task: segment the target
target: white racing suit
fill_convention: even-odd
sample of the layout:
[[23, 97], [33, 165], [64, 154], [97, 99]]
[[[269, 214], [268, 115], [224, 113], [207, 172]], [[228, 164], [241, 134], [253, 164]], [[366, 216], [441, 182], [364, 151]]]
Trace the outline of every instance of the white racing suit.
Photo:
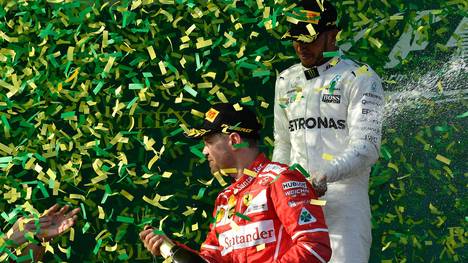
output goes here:
[[274, 161], [291, 165], [298, 163], [311, 174], [315, 172], [324, 174], [327, 178], [327, 192], [323, 197], [327, 202], [324, 208], [326, 222], [329, 228], [332, 250], [332, 258], [329, 262], [368, 262], [371, 243], [371, 218], [368, 191], [369, 176], [371, 167], [379, 157], [384, 98], [381, 81], [375, 72], [366, 65], [360, 65], [350, 60], [336, 57], [316, 68], [315, 73], [309, 71], [306, 78], [305, 68], [300, 63], [292, 66], [281, 73], [276, 81], [274, 111], [274, 132], [275, 144], [273, 156]]

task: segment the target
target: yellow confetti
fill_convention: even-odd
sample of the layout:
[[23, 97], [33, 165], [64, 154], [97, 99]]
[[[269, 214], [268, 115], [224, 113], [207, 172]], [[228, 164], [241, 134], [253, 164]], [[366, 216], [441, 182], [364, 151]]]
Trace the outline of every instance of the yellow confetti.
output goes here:
[[213, 175], [217, 180], [220, 184], [222, 186], [228, 185], [227, 184], [222, 177], [221, 173], [217, 171], [217, 173], [216, 171]]
[[98, 211], [99, 213], [98, 218], [100, 219], [104, 219], [105, 217], [105, 213], [102, 207], [100, 206], [98, 206]]
[[68, 46], [67, 53], [67, 60], [69, 61], [73, 61], [74, 57], [74, 50], [75, 48], [70, 46], [69, 48]]
[[42, 246], [45, 246], [45, 251], [47, 251], [53, 254], [54, 254], [54, 250], [52, 246], [51, 247], [50, 242], [49, 242], [42, 243]]
[[197, 28], [196, 27], [195, 24], [192, 24], [185, 32], [185, 33], [187, 36], [190, 35], [193, 30]]
[[391, 17], [390, 15], [390, 20], [402, 20], [405, 18], [403, 16], [399, 15], [392, 15]]
[[243, 173], [247, 175], [252, 177], [256, 177], [257, 175], [258, 174], [254, 171], [250, 170], [246, 168], [244, 168]]
[[325, 206], [326, 204], [326, 200], [312, 199], [311, 198], [310, 204], [312, 205]]
[[129, 10], [133, 10], [139, 7], [142, 3], [142, 1], [140, 0], [135, 0], [133, 1], [132, 2], [131, 9]]
[[258, 9], [263, 9], [263, 0], [256, 0], [258, 7]]
[[156, 54], [154, 50], [153, 46], [149, 46], [148, 45], [147, 50], [150, 56], [150, 59], [153, 60], [156, 58]]
[[240, 103], [237, 103], [233, 105], [233, 106], [236, 111], [240, 111], [244, 108], [238, 104]]
[[198, 117], [203, 118], [204, 118], [204, 113], [201, 112], [194, 109], [191, 109], [191, 114]]
[[239, 51], [236, 55], [237, 58], [242, 58], [240, 57], [244, 56], [244, 52], [246, 48], [245, 45], [242, 45], [239, 50]]
[[205, 40], [204, 41], [203, 37], [199, 37], [201, 38], [197, 38], [196, 48], [199, 49], [212, 45], [212, 41], [211, 39]]
[[247, 103], [253, 100], [250, 98], [252, 97], [249, 96], [241, 98], [241, 102], [243, 103]]
[[225, 169], [221, 169], [220, 172], [226, 174], [234, 174], [238, 173], [238, 169], [236, 168], [227, 168]]
[[378, 48], [381, 48], [382, 47], [382, 43], [377, 39], [372, 37], [369, 37], [368, 40]]
[[440, 79], [437, 84], [438, 89], [439, 93], [442, 93], [443, 91], [442, 81], [441, 83]]
[[274, 142], [270, 137], [266, 136], [265, 138], [264, 136], [264, 141], [271, 146], [275, 145], [274, 144]]
[[396, 164], [390, 162], [389, 164], [388, 162], [388, 167], [394, 169], [398, 174], [399, 170]]
[[313, 24], [308, 24], [306, 27], [308, 31], [311, 36], [315, 36], [317, 34], [313, 26], [311, 25]]
[[0, 150], [8, 154], [12, 154], [13, 150], [9, 147], [5, 145], [0, 142]]
[[105, 247], [105, 251], [112, 252], [116, 251], [118, 247], [118, 243], [117, 243], [113, 246], [106, 245]]
[[151, 168], [157, 160], [159, 160], [160, 157], [159, 154], [156, 153], [154, 157], [149, 161], [148, 165], [148, 169], [152, 169]]
[[260, 244], [256, 246], [257, 253], [259, 251], [261, 251], [265, 249], [265, 243], [261, 244]]
[[450, 165], [451, 161], [451, 160], [439, 154], [437, 154], [436, 159], [437, 160], [444, 163], [448, 165]]
[[170, 178], [172, 174], [172, 172], [167, 172], [167, 171], [163, 173], [162, 176], [164, 178]]
[[182, 43], [186, 43], [186, 42], [190, 41], [190, 38], [188, 36], [184, 36], [180, 38], [182, 42]]
[[322, 13], [323, 11], [324, 13], [323, 0], [316, 0], [316, 2], [318, 5]]
[[70, 229], [70, 235], [69, 239], [70, 241], [74, 241], [75, 233], [75, 231], [73, 227], [71, 228]]
[[71, 199], [79, 199], [83, 201], [83, 202], [87, 200], [86, 199], [83, 195], [79, 194], [70, 194], [69, 197]]
[[167, 72], [165, 65], [166, 64], [162, 61], [161, 60], [158, 64], [159, 67], [162, 75], [165, 75]]
[[107, 63], [104, 69], [104, 72], [109, 73], [112, 66], [115, 60], [115, 57], [111, 56], [107, 62]]
[[363, 74], [366, 73], [369, 75], [370, 75], [370, 71], [369, 73], [367, 65], [364, 65], [357, 69], [356, 71], [356, 75], [358, 76]]
[[78, 75], [80, 68], [77, 68], [70, 77], [66, 80], [64, 81], [67, 83], [75, 79]]
[[197, 84], [197, 88], [201, 89], [202, 88], [212, 88], [213, 85], [212, 82], [205, 82], [203, 83], [199, 83]]
[[100, 175], [91, 179], [91, 181], [93, 184], [97, 184], [102, 181], [107, 179], [108, 178], [106, 174], [101, 174], [103, 175]]
[[191, 228], [192, 231], [197, 231], [199, 227], [198, 228], [198, 223], [196, 223], [192, 225]]
[[216, 72], [209, 72], [207, 73], [202, 75], [203, 79], [204, 78], [208, 77], [214, 79], [216, 78]]
[[263, 101], [262, 101], [260, 106], [266, 109], [269, 107], [269, 103], [267, 103]]
[[183, 68], [185, 68], [186, 61], [184, 57], [183, 56], [180, 60], [180, 63]]
[[228, 103], [228, 101], [224, 94], [222, 92], [218, 91], [217, 93], [216, 91], [216, 94], [219, 100], [224, 103]]
[[120, 193], [130, 201], [132, 201], [134, 198], [135, 197], [126, 191], [122, 189], [120, 192]]
[[322, 159], [329, 161], [333, 160], [334, 158], [334, 156], [330, 154], [324, 153], [322, 155]]

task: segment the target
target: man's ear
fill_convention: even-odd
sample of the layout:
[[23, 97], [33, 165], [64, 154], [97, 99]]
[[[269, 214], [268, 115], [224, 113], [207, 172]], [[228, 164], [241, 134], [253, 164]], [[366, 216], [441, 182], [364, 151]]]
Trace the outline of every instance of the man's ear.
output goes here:
[[234, 148], [232, 149], [236, 149], [234, 147], [234, 145], [239, 144], [240, 144], [242, 140], [240, 135], [238, 133], [234, 132], [233, 132], [229, 134], [229, 138], [230, 146]]

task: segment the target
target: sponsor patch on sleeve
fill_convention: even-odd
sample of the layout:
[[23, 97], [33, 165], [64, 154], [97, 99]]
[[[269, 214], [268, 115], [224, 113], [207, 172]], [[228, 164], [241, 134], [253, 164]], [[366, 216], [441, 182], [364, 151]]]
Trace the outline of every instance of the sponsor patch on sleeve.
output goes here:
[[312, 223], [316, 222], [317, 220], [306, 208], [302, 208], [301, 212], [299, 216], [298, 224], [301, 225]]

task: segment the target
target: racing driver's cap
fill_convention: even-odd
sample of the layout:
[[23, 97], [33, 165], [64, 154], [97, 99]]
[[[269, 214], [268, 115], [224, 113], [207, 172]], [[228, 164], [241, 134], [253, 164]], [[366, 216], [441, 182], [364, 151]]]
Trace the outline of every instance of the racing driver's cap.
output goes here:
[[228, 134], [232, 132], [236, 132], [243, 137], [258, 139], [261, 126], [256, 117], [255, 113], [244, 106], [239, 106], [235, 107], [233, 104], [227, 103], [219, 103], [212, 106], [205, 114], [205, 118], [202, 125], [197, 128], [193, 128], [183, 134], [187, 137], [195, 139], [199, 139], [205, 136], [217, 133], [223, 133]]
[[286, 39], [310, 43], [317, 39], [319, 34], [333, 29], [338, 29], [336, 24], [337, 16], [337, 12], [333, 5], [328, 0], [304, 0], [299, 2], [298, 6], [302, 8], [299, 13], [294, 12], [292, 16], [293, 20], [288, 19], [292, 24], [290, 28], [282, 38], [282, 39]]

